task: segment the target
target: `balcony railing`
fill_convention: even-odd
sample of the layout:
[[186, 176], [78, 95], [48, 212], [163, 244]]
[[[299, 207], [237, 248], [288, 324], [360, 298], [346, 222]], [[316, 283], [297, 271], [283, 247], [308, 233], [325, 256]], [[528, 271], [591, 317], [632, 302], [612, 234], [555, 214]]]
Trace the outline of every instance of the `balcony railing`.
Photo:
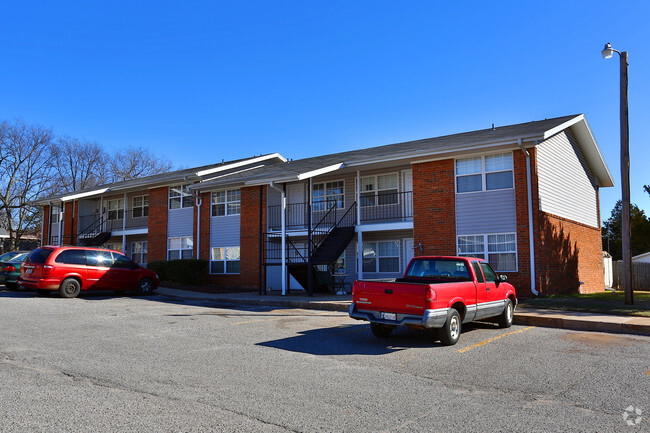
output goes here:
[[[124, 210], [110, 211], [105, 213], [103, 223], [99, 229], [101, 231], [117, 231], [125, 229], [127, 230], [147, 228], [148, 226], [148, 215], [143, 215], [142, 209], [132, 209], [125, 212]], [[99, 214], [93, 214], [89, 215], [84, 215], [80, 216], [78, 225], [80, 234], [81, 233], [101, 220]], [[124, 220], [126, 215], [126, 225]]]
[[[393, 222], [412, 221], [413, 215], [413, 192], [383, 192], [361, 195], [361, 222]], [[287, 205], [286, 226], [288, 230], [300, 230], [307, 229], [309, 225], [307, 203], [292, 203]], [[336, 200], [328, 202], [316, 202], [312, 204], [312, 225], [317, 224], [326, 214], [328, 209], [335, 207], [334, 211], [331, 215], [332, 220], [336, 221], [346, 213], [350, 206], [338, 209]], [[269, 229], [273, 231], [281, 230], [281, 205], [276, 205], [268, 207]], [[356, 206], [356, 202], [352, 205]]]

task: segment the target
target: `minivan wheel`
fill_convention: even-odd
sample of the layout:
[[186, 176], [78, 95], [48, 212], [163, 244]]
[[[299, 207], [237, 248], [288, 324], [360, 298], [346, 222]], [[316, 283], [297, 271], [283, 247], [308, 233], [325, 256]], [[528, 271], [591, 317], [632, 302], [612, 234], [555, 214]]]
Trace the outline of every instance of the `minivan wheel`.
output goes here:
[[140, 295], [146, 296], [152, 294], [152, 293], [154, 289], [154, 283], [151, 279], [147, 278], [144, 278], [140, 280], [140, 281], [137, 288], [137, 294]]
[[58, 291], [61, 297], [66, 298], [72, 298], [76, 297], [80, 293], [81, 287], [80, 283], [75, 279], [69, 278], [64, 280], [61, 285]]

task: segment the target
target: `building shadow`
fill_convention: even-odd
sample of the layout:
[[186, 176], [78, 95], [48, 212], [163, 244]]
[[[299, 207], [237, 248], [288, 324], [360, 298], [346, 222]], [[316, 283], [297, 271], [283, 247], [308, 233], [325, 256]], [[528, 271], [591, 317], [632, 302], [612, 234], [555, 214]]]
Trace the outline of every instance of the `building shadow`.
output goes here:
[[543, 251], [542, 258], [537, 264], [537, 275], [539, 286], [543, 295], [578, 293], [580, 288], [579, 271], [579, 249], [576, 241], [572, 241], [570, 234], [566, 232], [561, 221], [557, 225], [550, 222], [549, 218], [543, 217], [540, 229], [540, 237]]

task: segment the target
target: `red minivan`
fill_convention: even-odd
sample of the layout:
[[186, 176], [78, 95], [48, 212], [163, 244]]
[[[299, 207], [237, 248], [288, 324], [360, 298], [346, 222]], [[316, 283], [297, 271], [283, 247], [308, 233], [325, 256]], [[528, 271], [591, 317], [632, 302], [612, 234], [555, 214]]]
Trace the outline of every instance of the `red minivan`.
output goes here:
[[104, 290], [135, 291], [141, 295], [149, 295], [158, 287], [159, 281], [158, 276], [152, 271], [142, 267], [120, 252], [99, 248], [68, 246], [43, 246], [31, 252], [25, 259], [21, 267], [21, 274], [16, 283], [22, 288], [35, 290], [40, 294], [47, 294], [56, 289], [61, 296], [67, 298], [74, 298], [83, 290]]

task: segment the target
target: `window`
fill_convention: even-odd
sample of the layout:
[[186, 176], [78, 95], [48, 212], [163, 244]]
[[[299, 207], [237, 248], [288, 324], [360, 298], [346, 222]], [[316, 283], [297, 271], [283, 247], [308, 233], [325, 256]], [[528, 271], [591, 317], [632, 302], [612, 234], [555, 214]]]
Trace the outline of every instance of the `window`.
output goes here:
[[105, 267], [109, 267], [113, 265], [114, 260], [111, 251], [88, 250], [86, 252], [87, 264], [91, 266]]
[[240, 190], [228, 190], [226, 191], [220, 191], [212, 193], [212, 216], [216, 216], [239, 215], [241, 212], [241, 194]]
[[496, 271], [500, 271], [505, 272], [509, 271], [513, 272], [517, 271], [516, 237], [514, 233], [504, 233], [506, 234], [472, 235], [458, 236], [457, 240], [458, 256], [478, 257], [486, 259]]
[[69, 264], [86, 265], [87, 261], [86, 260], [86, 250], [69, 249], [71, 250], [64, 250], [56, 257], [55, 262], [60, 263]]
[[104, 248], [117, 251], [122, 251], [122, 244], [112, 243], [107, 243], [103, 245], [103, 249]]
[[179, 185], [177, 186], [169, 187], [169, 209], [176, 209], [192, 207], [193, 205], [193, 197], [187, 188], [187, 185]]
[[323, 211], [333, 207], [340, 208], [344, 208], [344, 181], [334, 181], [330, 182], [320, 183], [313, 184], [312, 203], [314, 211]]
[[124, 199], [115, 199], [113, 200], [108, 200], [108, 220], [114, 220], [123, 219], [124, 215]]
[[52, 205], [51, 210], [51, 217], [50, 221], [53, 225], [55, 223], [59, 223], [60, 219], [60, 217], [61, 207], [57, 205]]
[[135, 242], [132, 242], [131, 247], [131, 259], [135, 262], [141, 265], [145, 265], [147, 262], [148, 245], [148, 241], [139, 241]]
[[213, 274], [240, 274], [240, 246], [235, 247], [215, 247], [211, 248], [211, 255], [210, 272]]
[[193, 241], [192, 237], [174, 237], [168, 239], [168, 260], [185, 259], [192, 258], [193, 248]]
[[149, 204], [149, 198], [148, 194], [143, 196], [139, 196], [133, 197], [133, 218], [148, 216]]
[[399, 260], [400, 252], [399, 241], [383, 241], [381, 242], [364, 242], [363, 247], [363, 272], [377, 272], [381, 273], [398, 272], [400, 271]]
[[460, 159], [456, 159], [456, 187], [457, 193], [462, 193], [513, 188], [513, 166], [512, 153], [505, 153], [478, 157]]
[[398, 203], [398, 175], [396, 173], [384, 175], [361, 177], [361, 189], [360, 194], [361, 202], [361, 206], [389, 205]]

